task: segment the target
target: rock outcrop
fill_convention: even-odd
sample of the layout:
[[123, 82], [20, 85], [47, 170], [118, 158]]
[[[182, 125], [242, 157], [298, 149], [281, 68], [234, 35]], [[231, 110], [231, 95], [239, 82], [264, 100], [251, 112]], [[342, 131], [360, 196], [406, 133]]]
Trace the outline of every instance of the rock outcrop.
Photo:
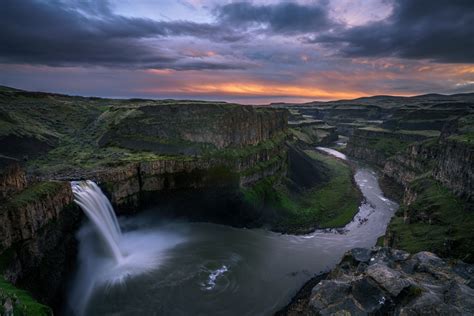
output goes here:
[[440, 141], [436, 157], [436, 161], [433, 173], [434, 178], [440, 182], [449, 189], [456, 195], [466, 199], [470, 201], [474, 201], [474, 146], [448, 138]]
[[0, 269], [1, 277], [14, 284], [28, 290], [43, 303], [53, 306], [59, 306], [66, 290], [65, 281], [71, 271], [76, 253], [76, 242], [74, 234], [83, 215], [73, 203], [73, 197], [69, 181], [46, 181], [27, 184], [24, 171], [18, 166], [14, 166], [5, 173], [4, 183], [10, 183], [11, 187], [7, 186], [2, 189], [3, 196], [6, 196], [0, 207]]
[[440, 139], [425, 142], [412, 144], [405, 150], [400, 152], [388, 159], [384, 165], [384, 174], [392, 178], [402, 185], [407, 186], [418, 176], [428, 173], [432, 177], [437, 180], [456, 195], [467, 200], [472, 200], [474, 197], [474, 170], [472, 162], [474, 161], [474, 147], [452, 139]]
[[36, 235], [42, 228], [58, 218], [61, 212], [64, 208], [72, 203], [73, 198], [69, 182], [41, 182], [31, 186], [4, 203], [0, 208], [0, 253], [14, 244], [22, 240], [34, 239]]
[[[74, 235], [83, 217], [78, 207], [74, 205], [69, 180], [90, 179], [99, 183], [119, 212], [138, 211], [148, 203], [164, 198], [177, 201], [183, 198], [189, 207], [181, 208], [192, 213], [199, 208], [203, 220], [214, 220], [213, 215], [231, 219], [223, 222], [243, 226], [260, 216], [251, 214], [253, 210], [242, 211], [241, 189], [250, 186], [267, 177], [278, 178], [285, 175], [287, 166], [287, 111], [219, 103], [160, 101], [128, 101], [108, 100], [115, 105], [109, 105], [101, 101], [57, 95], [51, 95], [39, 114], [31, 104], [46, 96], [27, 94], [22, 98], [17, 98], [17, 92], [11, 92], [0, 103], [0, 123], [4, 121], [9, 124], [0, 138], [0, 147], [12, 149], [11, 135], [29, 136], [39, 134], [38, 139], [48, 142], [48, 147], [40, 148], [28, 145], [17, 155], [10, 155], [10, 151], [1, 151], [0, 162], [0, 270], [3, 277], [18, 287], [28, 289], [39, 301], [58, 308], [66, 292], [66, 280], [77, 255], [77, 247]], [[23, 125], [12, 117], [21, 117]], [[23, 170], [17, 162], [21, 162], [28, 171]], [[217, 209], [220, 213], [212, 214], [211, 208]]]
[[286, 172], [287, 166], [287, 148], [285, 144], [286, 134], [281, 133], [272, 138], [254, 146], [248, 146], [242, 149], [233, 149], [218, 151], [208, 156], [194, 157], [166, 157], [156, 160], [135, 162], [116, 167], [104, 168], [83, 172], [78, 175], [69, 175], [65, 178], [74, 179], [80, 178], [94, 180], [100, 184], [109, 196], [113, 205], [119, 209], [139, 208], [145, 195], [150, 195], [154, 192], [189, 189], [201, 189], [223, 187], [233, 187], [237, 189], [251, 186], [260, 180], [275, 175], [283, 176]]
[[27, 185], [26, 174], [24, 170], [20, 166], [17, 162], [13, 162], [8, 165], [0, 170], [0, 200], [4, 199], [11, 195], [19, 192], [23, 190]]
[[427, 136], [421, 135], [416, 132], [412, 133], [408, 133], [396, 131], [392, 131], [379, 128], [360, 128], [355, 130], [352, 136], [347, 143], [346, 152], [349, 155], [355, 158], [378, 165], [378, 166], [383, 167], [388, 158], [403, 150], [411, 143], [429, 138]]
[[337, 266], [324, 277], [317, 280], [317, 284], [303, 296], [301, 295], [282, 311], [279, 315], [370, 315], [374, 314], [385, 315], [466, 315], [474, 314], [474, 265], [465, 264], [461, 261], [447, 262], [428, 252], [421, 252], [412, 255], [406, 252], [389, 248], [376, 247], [371, 249], [357, 248], [348, 252]]
[[98, 120], [103, 124], [109, 124], [107, 131], [99, 138], [99, 146], [115, 145], [136, 150], [147, 150], [163, 154], [174, 154], [199, 155], [210, 149], [241, 148], [251, 145], [256, 145], [273, 137], [286, 129], [288, 117], [286, 111], [262, 109], [246, 106], [227, 104], [210, 104], [177, 103], [173, 104], [151, 105], [111, 108], [109, 112], [113, 112], [113, 121], [106, 116], [112, 113], [106, 113]]

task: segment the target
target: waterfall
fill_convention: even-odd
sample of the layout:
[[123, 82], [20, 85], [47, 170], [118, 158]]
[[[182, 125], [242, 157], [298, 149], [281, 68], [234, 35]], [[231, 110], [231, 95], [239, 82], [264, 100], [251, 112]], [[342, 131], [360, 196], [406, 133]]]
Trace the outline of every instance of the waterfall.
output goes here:
[[111, 256], [113, 256], [116, 262], [119, 263], [123, 261], [124, 257], [119, 245], [122, 235], [118, 221], [112, 206], [107, 198], [97, 184], [92, 181], [89, 180], [85, 181], [75, 181], [71, 182], [72, 189], [75, 203], [79, 205], [89, 219], [94, 225], [97, 232], [103, 240], [105, 245]]

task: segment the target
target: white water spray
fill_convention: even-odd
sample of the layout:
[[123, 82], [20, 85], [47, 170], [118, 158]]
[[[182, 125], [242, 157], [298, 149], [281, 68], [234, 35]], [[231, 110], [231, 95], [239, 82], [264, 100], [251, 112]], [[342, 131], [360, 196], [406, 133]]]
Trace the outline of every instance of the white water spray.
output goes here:
[[[120, 220], [125, 231], [122, 235], [118, 220], [110, 203], [96, 183], [89, 181], [71, 181], [72, 189], [76, 203], [80, 206], [91, 222], [84, 225], [77, 234], [79, 245], [78, 261], [79, 265], [69, 296], [68, 311], [64, 314], [71, 314], [80, 316], [87, 315], [87, 307], [90, 299], [95, 290], [105, 287], [112, 290], [115, 286], [127, 287], [127, 280], [133, 277], [156, 270], [166, 259], [168, 250], [185, 240], [183, 234], [162, 226], [149, 226], [149, 222], [143, 220], [138, 217]], [[97, 247], [97, 236], [103, 240], [104, 247]]]
[[113, 209], [109, 201], [97, 184], [92, 181], [88, 180], [86, 181], [75, 181], [71, 183], [73, 193], [75, 198], [74, 200], [82, 209], [91, 222], [93, 223], [104, 242], [108, 250], [118, 263], [122, 262], [124, 256], [119, 246], [122, 235], [118, 221]]

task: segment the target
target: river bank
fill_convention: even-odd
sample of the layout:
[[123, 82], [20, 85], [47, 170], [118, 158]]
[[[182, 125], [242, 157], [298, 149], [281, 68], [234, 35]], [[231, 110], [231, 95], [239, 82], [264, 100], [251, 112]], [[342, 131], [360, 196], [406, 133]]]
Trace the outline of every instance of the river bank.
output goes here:
[[[271, 315], [286, 305], [302, 285], [314, 275], [328, 271], [337, 264], [347, 250], [357, 247], [370, 247], [375, 245], [378, 237], [384, 234], [385, 228], [398, 205], [382, 196], [374, 170], [359, 166], [354, 176], [356, 182], [365, 198], [354, 218], [344, 228], [315, 230], [312, 234], [294, 235], [276, 233], [263, 229], [244, 229], [208, 223], [180, 222], [160, 218], [153, 209], [138, 215], [119, 219], [126, 238], [147, 238], [148, 232], [154, 232], [162, 239], [159, 265], [150, 272], [126, 280], [124, 284], [98, 286], [84, 310], [87, 315], [109, 314], [133, 308], [134, 312], [146, 314], [154, 312], [177, 315], [201, 314], [218, 315]], [[79, 235], [80, 249], [88, 249], [83, 257], [93, 261], [101, 258], [100, 252], [93, 250], [94, 236], [86, 227], [81, 230], [89, 233]], [[81, 259], [79, 268], [87, 262]], [[95, 266], [98, 271], [102, 270], [99, 263]], [[152, 298], [160, 297], [159, 301]]]

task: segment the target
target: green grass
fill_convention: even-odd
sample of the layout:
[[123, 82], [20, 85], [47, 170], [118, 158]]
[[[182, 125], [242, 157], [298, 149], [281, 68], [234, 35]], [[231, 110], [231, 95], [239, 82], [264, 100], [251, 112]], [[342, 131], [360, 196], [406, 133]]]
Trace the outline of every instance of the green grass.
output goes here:
[[26, 291], [19, 289], [3, 279], [3, 277], [0, 277], [0, 315], [3, 315], [3, 305], [6, 299], [9, 298], [11, 299], [14, 305], [14, 316], [48, 316], [53, 314], [51, 309], [49, 307], [39, 303]]
[[[197, 153], [202, 146], [204, 158], [236, 158], [244, 157], [263, 149], [273, 147], [279, 138], [284, 139], [287, 135], [276, 135], [274, 139], [255, 146], [247, 146], [243, 148], [231, 148], [220, 151], [198, 142], [190, 142], [180, 138], [180, 131], [196, 132], [201, 131], [212, 133], [216, 126], [212, 123], [220, 120], [232, 111], [241, 112], [249, 109], [238, 105], [219, 102], [206, 102], [187, 100], [123, 100], [75, 97], [53, 94], [18, 92], [12, 89], [4, 88], [0, 94], [0, 136], [14, 136], [27, 139], [30, 143], [41, 145], [44, 149], [54, 148], [38, 157], [36, 152], [30, 152], [19, 147], [15, 157], [28, 157], [27, 166], [28, 171], [37, 175], [59, 174], [76, 170], [85, 170], [126, 164], [130, 162], [171, 159], [176, 160], [193, 158], [178, 154], [172, 154], [174, 146], [188, 149], [194, 146]], [[116, 138], [131, 142], [135, 139], [160, 145], [170, 145], [169, 154], [154, 154], [149, 151], [130, 148], [122, 148], [112, 143], [105, 147], [98, 147], [98, 141], [108, 132], [115, 134]], [[148, 115], [143, 110], [144, 105], [157, 107], [166, 106], [174, 113], [182, 106], [193, 105], [184, 109], [182, 114], [186, 120], [182, 122], [175, 115], [167, 116]], [[165, 129], [165, 135], [141, 135], [140, 128], [147, 124], [152, 127], [160, 123], [160, 130]], [[257, 115], [265, 115], [269, 109], [253, 109]], [[200, 116], [189, 113], [199, 109]]]
[[472, 132], [464, 134], [460, 135], [454, 135], [449, 137], [450, 140], [452, 140], [463, 143], [464, 144], [469, 146], [474, 147], [474, 132]]
[[299, 194], [292, 193], [286, 186], [271, 178], [266, 179], [259, 182], [251, 188], [244, 190], [244, 197], [247, 202], [257, 208], [267, 207], [273, 209], [277, 214], [273, 223], [273, 229], [278, 231], [293, 232], [304, 232], [318, 227], [323, 228], [341, 227], [350, 222], [358, 210], [360, 199], [360, 194], [352, 180], [352, 174], [350, 168], [342, 162], [334, 158], [312, 151], [306, 151], [309, 156], [322, 162], [329, 168], [331, 175], [330, 180], [323, 185]]
[[289, 130], [291, 134], [292, 135], [298, 140], [302, 142], [307, 144], [311, 144], [315, 142], [307, 133], [303, 132], [299, 129], [295, 128], [290, 128]]
[[50, 151], [45, 155], [34, 160], [28, 162], [28, 167], [31, 171], [42, 174], [53, 173], [60, 173], [61, 171], [74, 169], [85, 170], [90, 170], [102, 167], [113, 167], [127, 164], [133, 162], [142, 162], [162, 160], [192, 160], [193, 157], [181, 155], [171, 156], [156, 154], [152, 152], [144, 151], [134, 151], [123, 148], [110, 146], [99, 148], [86, 144], [68, 144], [56, 148]]
[[11, 207], [14, 208], [20, 207], [27, 204], [32, 203], [39, 201], [43, 198], [48, 195], [54, 194], [57, 190], [63, 186], [63, 182], [53, 181], [44, 181], [29, 187], [20, 193], [16, 195], [9, 200], [6, 205], [7, 208]]
[[286, 161], [286, 153], [285, 155], [283, 151], [282, 153], [276, 155], [270, 159], [265, 161], [260, 162], [256, 164], [250, 168], [246, 169], [242, 172], [241, 171], [241, 175], [246, 176], [247, 176], [261, 172], [266, 170], [273, 165], [279, 164], [284, 161]]
[[367, 127], [358, 128], [361, 130], [376, 132], [390, 133], [394, 132], [393, 131], [379, 127], [371, 126], [365, 126]]
[[[18, 299], [19, 303], [14, 305], [14, 315], [23, 316], [41, 316], [52, 315], [52, 311], [49, 307], [39, 303], [26, 291], [19, 289], [7, 281], [0, 275], [0, 315], [3, 315], [4, 310], [3, 305], [6, 299], [10, 298], [14, 304]], [[13, 258], [15, 251], [14, 247], [11, 247], [0, 254], [0, 273], [6, 269]]]
[[398, 130], [397, 133], [407, 135], [416, 135], [428, 137], [437, 137], [440, 135], [440, 131], [436, 130]]
[[211, 159], [210, 158], [234, 160], [244, 158], [249, 156], [253, 154], [256, 154], [263, 150], [271, 150], [276, 147], [279, 146], [287, 139], [288, 135], [286, 132], [280, 132], [272, 137], [272, 138], [254, 145], [251, 145], [240, 148], [228, 148], [212, 150], [207, 151], [203, 154], [203, 158]]
[[[413, 253], [424, 250], [435, 252], [439, 255], [459, 258], [470, 262], [474, 262], [474, 213], [469, 210], [469, 206], [451, 193], [439, 183], [429, 178], [421, 178], [413, 183], [413, 187], [418, 193], [416, 201], [410, 205], [402, 208], [392, 220], [389, 226], [389, 230], [394, 236], [394, 246]], [[405, 223], [403, 219], [403, 212], [406, 211], [410, 219], [409, 223]]]
[[375, 139], [371, 139], [369, 143], [371, 147], [377, 151], [382, 153], [387, 157], [388, 157], [392, 156], [398, 152], [403, 150], [406, 149], [410, 142], [400, 140], [396, 138], [388, 138], [383, 137]]
[[360, 130], [375, 132], [383, 132], [383, 134], [378, 137], [374, 136], [368, 139], [368, 146], [381, 153], [386, 157], [389, 157], [407, 148], [409, 144], [413, 143], [413, 141], [407, 140], [403, 140], [403, 135], [412, 135], [423, 136], [429, 138], [434, 138], [439, 136], [441, 132], [434, 130], [389, 130], [377, 127], [369, 126], [368, 127], [360, 128]]

